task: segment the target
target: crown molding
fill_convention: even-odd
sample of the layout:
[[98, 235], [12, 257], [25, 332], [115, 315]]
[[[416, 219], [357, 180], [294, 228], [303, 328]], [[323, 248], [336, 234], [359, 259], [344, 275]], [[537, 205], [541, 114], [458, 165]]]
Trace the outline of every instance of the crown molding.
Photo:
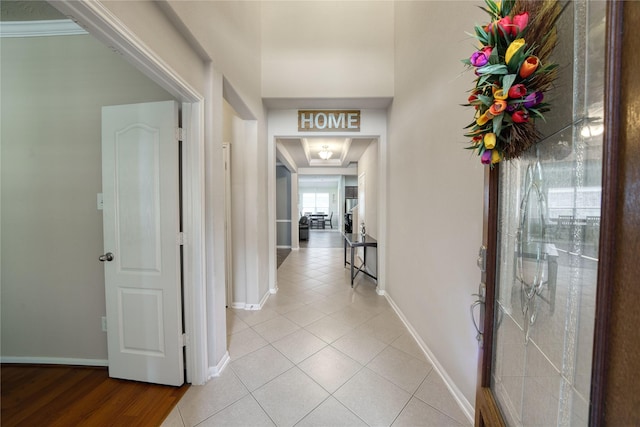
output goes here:
[[42, 37], [55, 36], [78, 35], [88, 34], [87, 31], [71, 20], [65, 19], [61, 20], [20, 21], [0, 21], [0, 37]]

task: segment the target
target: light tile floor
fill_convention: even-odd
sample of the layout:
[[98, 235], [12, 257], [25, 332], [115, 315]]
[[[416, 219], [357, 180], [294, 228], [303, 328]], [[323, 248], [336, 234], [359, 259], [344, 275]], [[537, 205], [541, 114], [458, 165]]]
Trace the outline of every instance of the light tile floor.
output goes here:
[[364, 275], [358, 275], [354, 288], [350, 288], [349, 271], [343, 267], [343, 250], [334, 248], [315, 248], [292, 251], [278, 270], [278, 292], [270, 297], [261, 311], [227, 310], [228, 343], [231, 362], [221, 375], [202, 386], [192, 386], [162, 425], [167, 427], [214, 426], [466, 426], [471, 424], [449, 393], [447, 388], [384, 297], [377, 295], [375, 282]]

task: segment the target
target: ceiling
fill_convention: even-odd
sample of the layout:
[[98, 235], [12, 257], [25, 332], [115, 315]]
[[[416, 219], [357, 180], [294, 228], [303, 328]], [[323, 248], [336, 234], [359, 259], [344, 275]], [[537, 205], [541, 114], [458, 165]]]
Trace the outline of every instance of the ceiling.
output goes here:
[[[374, 139], [370, 138], [332, 137], [309, 137], [307, 138], [281, 138], [277, 140], [277, 159], [279, 164], [283, 164], [292, 168], [326, 168], [341, 168], [354, 167]], [[391, 98], [376, 98], [310, 99], [304, 98], [264, 99], [265, 105], [269, 108], [278, 109], [305, 108], [340, 108], [344, 107], [370, 109], [387, 108], [391, 102]], [[14, 21], [64, 19], [67, 18], [45, 1], [31, 0], [0, 0], [0, 21]], [[329, 160], [322, 160], [318, 154], [325, 146], [334, 153]]]
[[22, 21], [45, 20], [51, 20], [68, 19], [45, 1], [9, 0], [2, 0], [0, 3], [0, 21]]
[[[345, 168], [357, 163], [368, 147], [375, 140], [371, 138], [330, 137], [309, 137], [305, 138], [277, 138], [277, 158], [280, 164], [294, 168], [320, 167], [325, 168], [331, 167], [340, 168]], [[324, 160], [320, 158], [319, 153], [325, 145], [333, 153], [330, 159]]]

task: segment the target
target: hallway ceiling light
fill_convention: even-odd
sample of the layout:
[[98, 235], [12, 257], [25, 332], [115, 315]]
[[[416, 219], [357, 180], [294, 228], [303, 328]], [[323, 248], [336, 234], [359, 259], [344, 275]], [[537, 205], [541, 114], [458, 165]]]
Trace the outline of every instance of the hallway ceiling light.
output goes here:
[[328, 150], [328, 145], [324, 145], [323, 144], [322, 149], [319, 153], [320, 158], [324, 160], [326, 160], [330, 159], [333, 153], [331, 153], [333, 152]]

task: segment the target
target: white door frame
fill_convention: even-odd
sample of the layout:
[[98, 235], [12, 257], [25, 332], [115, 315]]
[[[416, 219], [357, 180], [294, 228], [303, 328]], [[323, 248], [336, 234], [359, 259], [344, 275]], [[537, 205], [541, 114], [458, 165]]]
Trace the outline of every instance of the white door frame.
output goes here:
[[[370, 109], [362, 108], [361, 132], [348, 134], [334, 133], [331, 137], [350, 137], [375, 138], [378, 142], [378, 183], [377, 187], [378, 199], [376, 208], [378, 215], [378, 242], [377, 287], [376, 292], [381, 296], [386, 294], [386, 273], [387, 257], [386, 252], [388, 205], [388, 196], [387, 192], [388, 172], [387, 109], [375, 108]], [[269, 265], [269, 288], [272, 293], [277, 292], [276, 232], [276, 221], [275, 208], [276, 204], [275, 189], [276, 154], [278, 138], [320, 137], [327, 137], [326, 133], [319, 132], [303, 133], [297, 131], [297, 110], [291, 109], [289, 110], [270, 110], [268, 116], [267, 161], [268, 183]]]
[[186, 237], [184, 248], [184, 311], [186, 332], [189, 338], [186, 347], [186, 360], [187, 382], [194, 384], [204, 384], [208, 377], [206, 313], [205, 210], [204, 211], [205, 191], [204, 149], [205, 145], [204, 121], [204, 97], [193, 88], [142, 42], [119, 20], [99, 2], [81, 2], [70, 0], [60, 0], [52, 4], [59, 10], [80, 23], [94, 37], [121, 53], [125, 59], [182, 102], [183, 126], [186, 136], [183, 145], [183, 227]]
[[225, 236], [226, 272], [225, 277], [226, 303], [227, 307], [231, 307], [233, 302], [233, 247], [232, 230], [231, 193], [231, 143], [224, 141], [223, 146], [224, 176], [225, 206]]

